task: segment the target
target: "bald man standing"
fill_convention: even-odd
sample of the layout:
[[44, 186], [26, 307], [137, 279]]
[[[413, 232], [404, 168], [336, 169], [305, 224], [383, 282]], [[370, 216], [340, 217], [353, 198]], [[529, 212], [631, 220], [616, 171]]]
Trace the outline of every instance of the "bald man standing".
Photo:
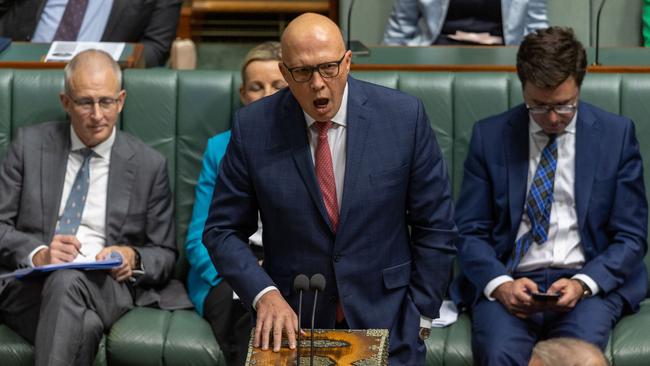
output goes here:
[[[397, 91], [356, 80], [349, 75], [352, 52], [346, 51], [339, 28], [326, 17], [305, 13], [290, 23], [282, 37], [282, 60], [279, 67], [289, 87], [240, 110], [236, 115], [229, 147], [221, 166], [203, 239], [217, 268], [247, 306], [256, 311], [255, 347], [278, 349], [284, 332], [292, 349], [296, 343], [298, 295], [291, 287], [297, 274], [323, 274], [328, 285], [318, 296], [316, 328], [390, 329], [389, 351], [391, 364], [418, 365], [425, 363], [425, 339], [439, 308], [450, 277], [457, 233], [453, 220], [453, 207], [447, 170], [421, 101]], [[248, 246], [247, 238], [256, 230], [258, 208], [264, 225], [265, 260], [261, 268]], [[313, 296], [305, 296], [302, 328], [307, 326], [313, 302]]]

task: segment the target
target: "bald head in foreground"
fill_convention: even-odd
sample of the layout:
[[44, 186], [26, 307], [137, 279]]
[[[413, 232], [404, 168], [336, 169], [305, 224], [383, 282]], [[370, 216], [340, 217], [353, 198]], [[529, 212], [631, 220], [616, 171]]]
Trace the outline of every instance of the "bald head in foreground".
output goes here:
[[538, 342], [533, 349], [532, 355], [529, 366], [609, 366], [609, 363], [600, 349], [592, 344], [575, 338], [554, 338], [544, 341]]
[[[350, 329], [384, 328], [390, 330], [389, 351], [391, 364], [412, 365], [423, 364], [425, 359], [424, 339], [428, 334], [432, 318], [436, 318], [449, 279], [456, 235], [447, 169], [422, 104], [418, 99], [396, 91], [356, 80], [349, 76], [352, 53], [345, 49], [340, 30], [330, 19], [314, 14], [303, 14], [289, 24], [282, 37], [282, 61], [278, 65], [289, 87], [246, 107], [236, 113], [230, 144], [221, 166], [203, 239], [216, 267], [248, 307], [255, 311], [254, 346], [279, 351], [281, 339], [287, 336], [291, 350], [295, 348], [298, 328], [308, 327], [314, 298], [310, 294], [303, 299], [303, 325], [297, 321], [298, 295], [292, 287], [295, 276], [323, 274], [327, 286], [318, 295], [316, 327]], [[261, 268], [245, 240], [255, 231], [258, 208], [262, 218], [265, 259]]]

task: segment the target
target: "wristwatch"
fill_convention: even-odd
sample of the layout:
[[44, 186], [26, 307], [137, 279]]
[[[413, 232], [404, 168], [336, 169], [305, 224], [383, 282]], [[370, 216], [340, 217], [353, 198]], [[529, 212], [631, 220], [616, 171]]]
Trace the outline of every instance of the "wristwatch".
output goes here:
[[582, 289], [582, 294], [581, 298], [583, 298], [590, 297], [592, 294], [592, 292], [588, 285], [585, 282], [578, 278], [573, 278], [573, 280], [577, 281], [580, 285]]
[[431, 333], [431, 329], [429, 328], [424, 327], [420, 327], [419, 334], [419, 338], [423, 341], [427, 340], [429, 338]]

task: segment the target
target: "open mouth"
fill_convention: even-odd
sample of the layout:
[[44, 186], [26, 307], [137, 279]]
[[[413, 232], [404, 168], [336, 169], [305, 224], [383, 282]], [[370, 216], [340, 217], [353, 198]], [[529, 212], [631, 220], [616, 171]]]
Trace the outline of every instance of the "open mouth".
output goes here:
[[313, 103], [316, 108], [320, 110], [324, 109], [328, 104], [329, 103], [329, 99], [327, 98], [317, 98]]

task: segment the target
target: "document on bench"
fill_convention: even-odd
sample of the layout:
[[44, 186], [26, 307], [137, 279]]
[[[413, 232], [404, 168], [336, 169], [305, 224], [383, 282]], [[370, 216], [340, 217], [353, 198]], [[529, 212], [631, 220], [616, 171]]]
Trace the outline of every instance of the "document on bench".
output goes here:
[[125, 47], [125, 43], [111, 42], [78, 42], [56, 41], [51, 44], [45, 59], [45, 62], [53, 61], [60, 62], [64, 62], [69, 61], [78, 53], [88, 49], [95, 49], [102, 50], [110, 54], [115, 61], [119, 61], [121, 55]]
[[24, 268], [19, 269], [13, 272], [0, 275], [0, 280], [14, 277], [17, 279], [44, 274], [61, 269], [99, 270], [109, 269], [120, 266], [122, 263], [122, 256], [116, 252], [112, 252], [107, 259], [89, 262], [72, 262]]

